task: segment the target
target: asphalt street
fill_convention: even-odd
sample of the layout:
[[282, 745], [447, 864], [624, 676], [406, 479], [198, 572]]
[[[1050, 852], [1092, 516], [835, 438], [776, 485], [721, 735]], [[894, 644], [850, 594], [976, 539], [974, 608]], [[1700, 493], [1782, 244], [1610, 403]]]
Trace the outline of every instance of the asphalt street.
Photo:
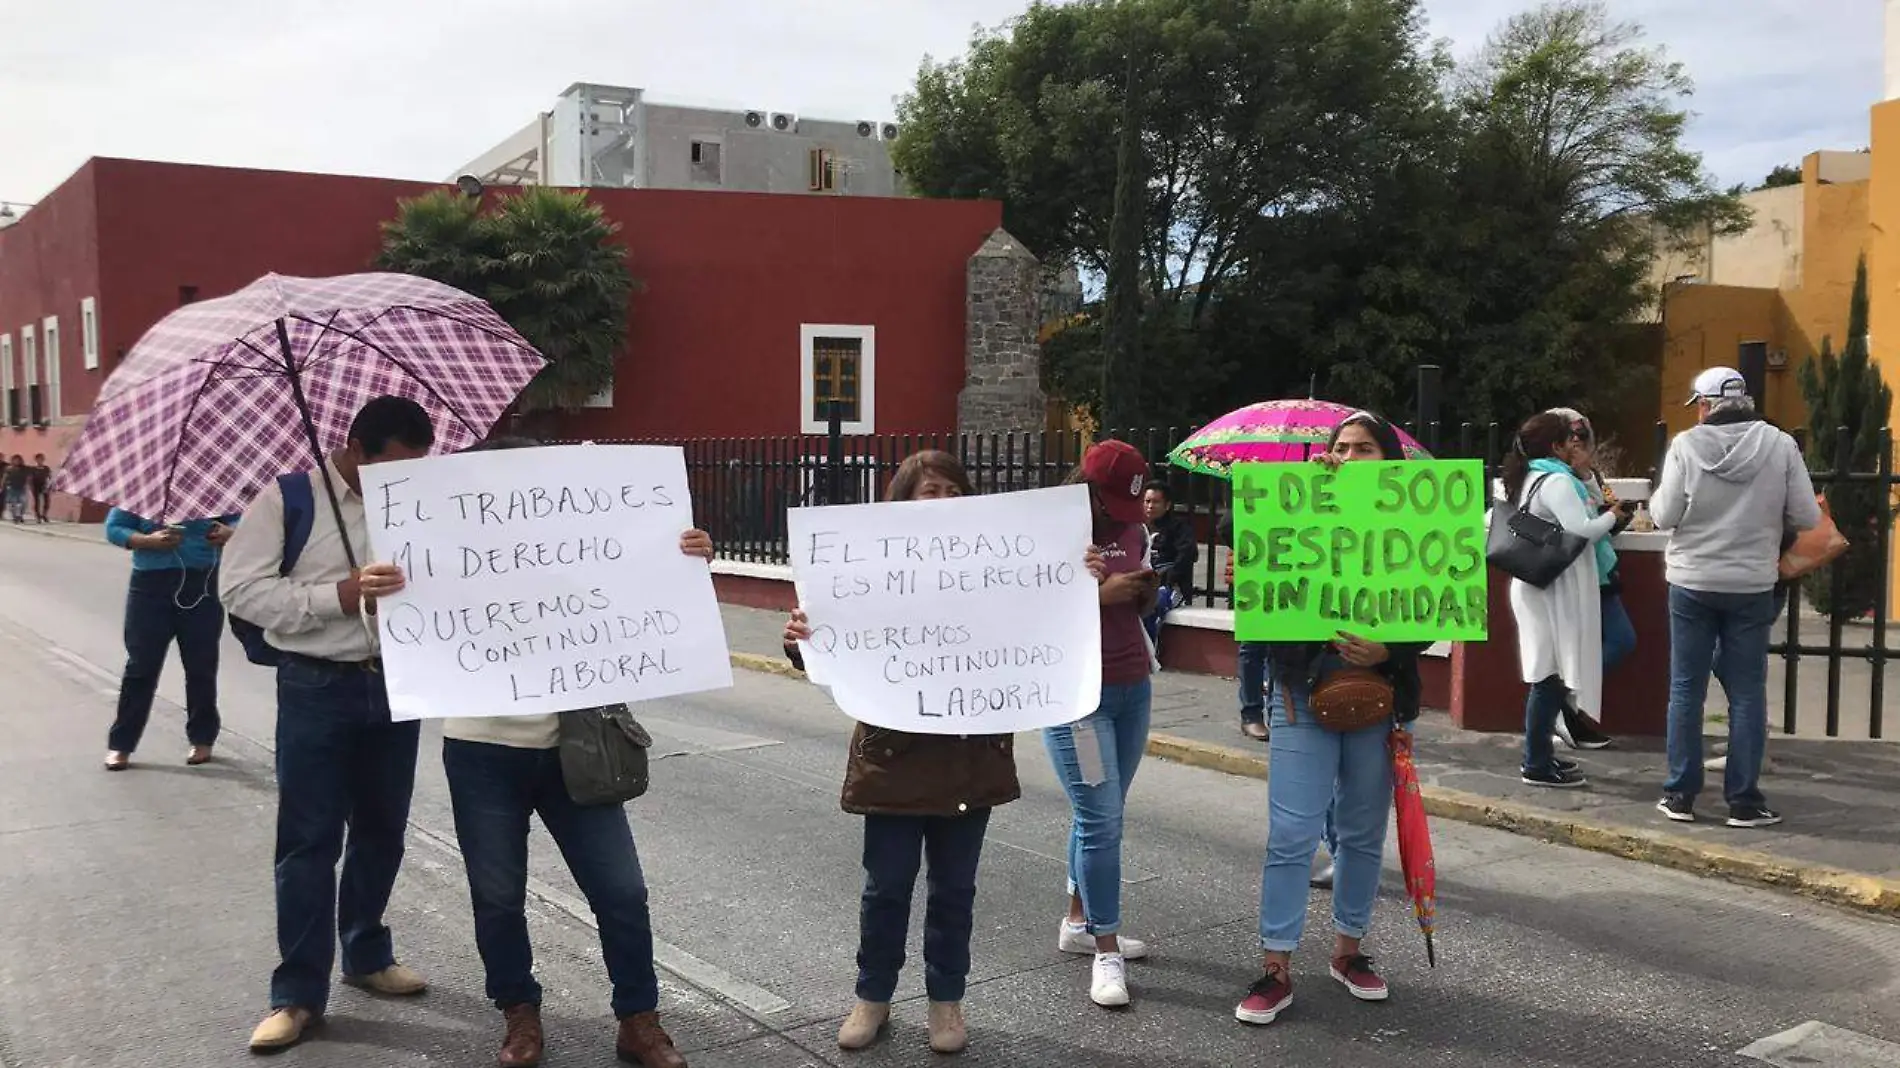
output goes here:
[[[1802, 901], [1458, 824], [1435, 825], [1440, 893], [1437, 969], [1429, 969], [1391, 858], [1371, 947], [1396, 993], [1385, 1005], [1358, 1004], [1325, 977], [1326, 899], [1316, 893], [1291, 1011], [1267, 1030], [1236, 1024], [1230, 1010], [1256, 972], [1255, 927], [1265, 824], [1265, 784], [1151, 760], [1142, 765], [1127, 824], [1127, 931], [1155, 943], [1154, 956], [1131, 967], [1136, 1005], [1110, 1013], [1087, 1002], [1088, 963], [1055, 952], [1068, 810], [1037, 739], [1018, 744], [1025, 798], [996, 813], [983, 862], [969, 1012], [972, 1065], [1218, 1066], [1248, 1064], [1391, 1066], [1741, 1066], [1768, 1063], [1844, 1068], [1900, 1062], [1900, 925]], [[215, 765], [183, 768], [182, 679], [174, 659], [134, 770], [115, 776], [98, 769], [118, 671], [126, 555], [109, 547], [0, 530], [0, 913], [0, 1068], [243, 1064], [274, 959], [270, 884], [272, 679], [228, 644], [222, 681], [226, 735]], [[657, 740], [653, 791], [631, 807], [661, 944], [664, 1018], [695, 1067], [942, 1064], [925, 1046], [920, 972], [907, 970], [895, 1032], [871, 1052], [840, 1054], [831, 1038], [851, 999], [859, 870], [857, 822], [836, 808], [849, 722], [805, 682], [740, 672], [734, 689], [637, 708]], [[425, 998], [391, 1003], [339, 988], [318, 1037], [276, 1061], [285, 1065], [491, 1065], [500, 1018], [485, 1001], [434, 730], [426, 726], [408, 862], [391, 910], [400, 956], [434, 980]], [[547, 998], [551, 1065], [610, 1065], [612, 1024], [591, 918], [549, 841], [537, 831], [530, 918]]]

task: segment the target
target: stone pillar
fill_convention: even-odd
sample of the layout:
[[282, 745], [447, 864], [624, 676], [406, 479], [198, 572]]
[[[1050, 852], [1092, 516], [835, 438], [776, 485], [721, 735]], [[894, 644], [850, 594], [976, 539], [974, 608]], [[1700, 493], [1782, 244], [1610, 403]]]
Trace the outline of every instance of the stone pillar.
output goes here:
[[1040, 383], [1040, 322], [1041, 270], [1039, 260], [1014, 237], [999, 227], [969, 260], [966, 270], [966, 374], [958, 402], [958, 429], [965, 434], [1039, 433], [1045, 426], [1046, 402]]

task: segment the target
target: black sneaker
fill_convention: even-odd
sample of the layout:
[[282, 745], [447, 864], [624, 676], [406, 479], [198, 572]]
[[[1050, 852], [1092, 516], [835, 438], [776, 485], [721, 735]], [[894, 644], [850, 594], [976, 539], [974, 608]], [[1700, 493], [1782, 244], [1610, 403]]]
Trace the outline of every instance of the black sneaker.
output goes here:
[[1566, 707], [1560, 715], [1556, 725], [1556, 737], [1570, 749], [1593, 750], [1606, 748], [1612, 741], [1590, 717], [1576, 710]]
[[1536, 771], [1524, 768], [1521, 773], [1521, 781], [1529, 785], [1557, 789], [1575, 789], [1587, 787], [1589, 781], [1576, 771], [1553, 768], [1548, 771]]
[[1574, 772], [1578, 770], [1580, 766], [1578, 762], [1557, 756], [1552, 756], [1552, 765], [1559, 771], [1565, 771]]
[[1761, 828], [1778, 824], [1783, 821], [1781, 815], [1765, 806], [1755, 805], [1730, 806], [1727, 826], [1734, 828]]
[[1695, 822], [1697, 818], [1693, 809], [1693, 799], [1684, 794], [1674, 793], [1666, 793], [1658, 801], [1655, 807], [1672, 821], [1681, 822]]

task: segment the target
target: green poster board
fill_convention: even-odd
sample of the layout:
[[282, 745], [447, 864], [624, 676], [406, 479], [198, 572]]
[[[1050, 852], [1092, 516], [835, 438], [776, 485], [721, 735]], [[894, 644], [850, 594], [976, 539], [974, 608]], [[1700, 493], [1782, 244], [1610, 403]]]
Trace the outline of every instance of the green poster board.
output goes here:
[[1487, 570], [1485, 560], [1485, 490], [1481, 461], [1450, 461], [1348, 462], [1333, 471], [1318, 463], [1243, 464], [1234, 466], [1235, 636], [1240, 641], [1278, 642], [1331, 640], [1343, 630], [1376, 641], [1481, 641], [1487, 637]]

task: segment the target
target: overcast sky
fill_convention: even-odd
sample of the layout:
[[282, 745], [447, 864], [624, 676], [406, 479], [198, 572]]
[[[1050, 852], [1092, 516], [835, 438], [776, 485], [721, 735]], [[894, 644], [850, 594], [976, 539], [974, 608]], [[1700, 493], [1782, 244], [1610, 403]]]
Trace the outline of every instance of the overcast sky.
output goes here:
[[[957, 56], [975, 24], [992, 25], [1023, 9], [1022, 0], [259, 0], [0, 0], [0, 199], [36, 201], [94, 154], [437, 180], [519, 128], [577, 80], [641, 86], [659, 99], [724, 104], [842, 118], [888, 118], [924, 55]], [[1772, 166], [1819, 148], [1859, 149], [1867, 142], [1867, 110], [1881, 92], [1880, 0], [1610, 0], [1613, 13], [1639, 21], [1687, 67], [1698, 85], [1690, 140], [1723, 184], [1757, 180]], [[1432, 32], [1465, 55], [1524, 0], [1427, 0]]]

